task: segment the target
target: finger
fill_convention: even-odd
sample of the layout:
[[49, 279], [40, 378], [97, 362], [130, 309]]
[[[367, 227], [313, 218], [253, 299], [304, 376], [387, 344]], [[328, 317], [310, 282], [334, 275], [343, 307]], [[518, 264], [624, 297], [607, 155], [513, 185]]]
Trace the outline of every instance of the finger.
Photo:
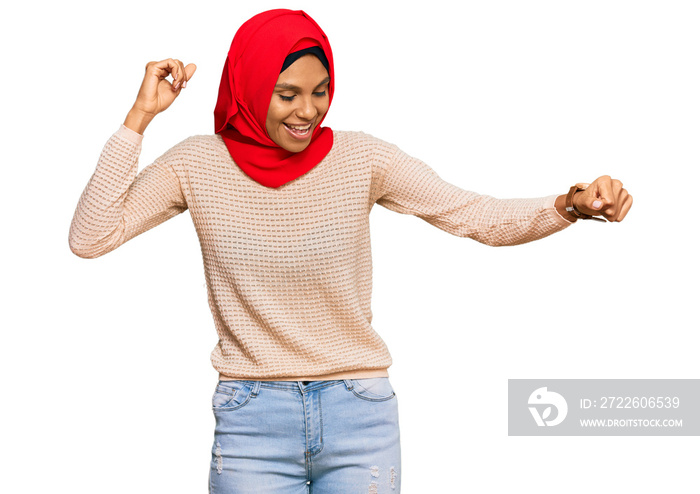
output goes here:
[[191, 63], [184, 68], [185, 74], [185, 80], [183, 83], [183, 88], [187, 87], [187, 82], [191, 79], [195, 72], [197, 68], [195, 64]]
[[178, 66], [178, 87], [182, 85], [186, 80], [186, 73], [184, 63], [179, 60], [177, 60]]
[[633, 199], [631, 195], [627, 194], [626, 198], [625, 199], [620, 208], [620, 212], [616, 220], [618, 222], [622, 221], [625, 217], [629, 211], [632, 206], [633, 202]]
[[603, 208], [604, 204], [601, 198], [601, 192], [600, 188], [602, 183], [602, 177], [597, 179], [584, 190], [574, 195], [574, 206], [580, 211], [585, 214], [596, 215], [601, 214], [599, 210]]
[[158, 76], [159, 78], [163, 79], [169, 75], [173, 74], [173, 78], [177, 67], [173, 59], [168, 59], [157, 62], [150, 62], [147, 66], [147, 70], [150, 69], [153, 74]]
[[601, 176], [593, 183], [598, 186], [596, 191], [598, 197], [602, 202], [604, 207], [605, 206], [612, 204], [614, 201], [613, 197], [612, 182], [611, 178], [608, 176]]
[[193, 75], [196, 70], [196, 65], [192, 64], [188, 64], [186, 67], [180, 60], [175, 60], [177, 67], [177, 72], [174, 74], [172, 87], [174, 91], [178, 91], [182, 88], [186, 88], [188, 79]]
[[184, 64], [179, 60], [173, 60], [175, 67], [173, 74], [173, 78], [172, 87], [175, 91], [179, 90], [181, 85], [185, 79], [185, 75]]
[[139, 93], [139, 98], [151, 100], [163, 82], [170, 84], [165, 79], [171, 71], [167, 60], [161, 61], [152, 61], [147, 63], [145, 67], [145, 75]]
[[618, 217], [623, 203], [628, 194], [626, 190], [623, 189], [621, 180], [613, 179], [610, 180], [611, 192], [611, 204], [604, 212], [604, 216], [606, 216], [609, 221], [617, 221], [617, 217]]
[[[607, 214], [609, 214], [608, 221], [617, 221], [619, 216], [621, 212], [621, 209], [625, 201], [629, 194], [625, 189], [621, 189], [617, 191], [614, 197], [614, 211], [610, 210], [606, 211]], [[615, 185], [613, 182], [613, 187], [615, 190]]]
[[616, 198], [615, 188], [621, 189], [621, 182], [617, 181], [617, 185], [614, 184], [612, 179], [608, 176], [603, 176], [596, 180], [598, 187], [597, 191], [598, 197], [601, 203], [599, 209], [605, 218], [612, 222], [617, 215], [618, 206]]

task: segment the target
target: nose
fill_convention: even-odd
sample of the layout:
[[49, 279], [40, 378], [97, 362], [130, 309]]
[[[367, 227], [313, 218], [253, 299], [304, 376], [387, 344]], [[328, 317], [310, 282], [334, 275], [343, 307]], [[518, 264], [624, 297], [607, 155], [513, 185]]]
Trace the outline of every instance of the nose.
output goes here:
[[299, 103], [296, 110], [296, 114], [299, 118], [304, 120], [309, 121], [315, 118], [317, 114], [317, 112], [311, 97], [301, 97], [297, 99]]

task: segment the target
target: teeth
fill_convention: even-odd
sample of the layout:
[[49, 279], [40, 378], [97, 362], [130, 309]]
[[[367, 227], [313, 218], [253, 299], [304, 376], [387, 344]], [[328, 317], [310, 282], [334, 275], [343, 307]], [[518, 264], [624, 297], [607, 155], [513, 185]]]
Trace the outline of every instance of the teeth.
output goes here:
[[310, 130], [311, 126], [311, 124], [310, 124], [306, 126], [298, 126], [286, 124], [284, 124], [288, 127], [293, 130], [304, 132]]

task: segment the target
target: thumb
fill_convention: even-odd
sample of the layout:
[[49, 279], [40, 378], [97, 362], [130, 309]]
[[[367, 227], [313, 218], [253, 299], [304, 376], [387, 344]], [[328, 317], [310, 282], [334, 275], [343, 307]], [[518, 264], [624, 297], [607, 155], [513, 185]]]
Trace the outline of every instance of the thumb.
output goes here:
[[595, 182], [582, 191], [574, 196], [574, 204], [577, 210], [585, 214], [596, 215], [602, 209], [604, 204], [601, 198], [600, 191], [597, 183]]
[[603, 205], [603, 202], [596, 196], [590, 205], [591, 209], [595, 210], [597, 211], [601, 209]]
[[196, 64], [190, 63], [185, 68], [186, 80], [190, 80], [194, 74], [197, 68]]

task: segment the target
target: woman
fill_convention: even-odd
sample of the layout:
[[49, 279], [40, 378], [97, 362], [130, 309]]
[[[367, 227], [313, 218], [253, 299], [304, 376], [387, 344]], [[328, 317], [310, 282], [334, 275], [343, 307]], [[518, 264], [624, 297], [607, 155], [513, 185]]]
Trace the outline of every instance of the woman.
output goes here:
[[538, 239], [563, 229], [580, 218], [602, 215], [610, 221], [622, 221], [633, 200], [619, 182], [603, 176], [588, 186], [573, 186], [567, 194], [532, 200], [500, 200], [462, 190], [441, 180], [427, 165], [403, 153], [395, 146], [358, 132], [335, 132], [321, 125], [334, 96], [333, 53], [322, 29], [302, 11], [274, 10], [254, 16], [237, 31], [224, 67], [215, 114], [215, 136], [194, 136], [175, 146], [136, 176], [142, 134], [154, 116], [168, 108], [194, 75], [196, 68], [173, 59], [149, 63], [136, 101], [120, 129], [106, 144], [94, 174], [81, 198], [71, 227], [70, 242], [73, 252], [82, 257], [96, 257], [189, 208], [201, 244], [210, 306], [219, 337], [211, 361], [221, 376], [213, 398], [216, 427], [210, 474], [210, 492], [399, 492], [401, 471], [396, 400], [387, 377], [392, 358], [371, 325], [371, 263], [368, 214], [375, 203], [401, 213], [413, 214], [446, 231], [491, 245], [513, 245]]

